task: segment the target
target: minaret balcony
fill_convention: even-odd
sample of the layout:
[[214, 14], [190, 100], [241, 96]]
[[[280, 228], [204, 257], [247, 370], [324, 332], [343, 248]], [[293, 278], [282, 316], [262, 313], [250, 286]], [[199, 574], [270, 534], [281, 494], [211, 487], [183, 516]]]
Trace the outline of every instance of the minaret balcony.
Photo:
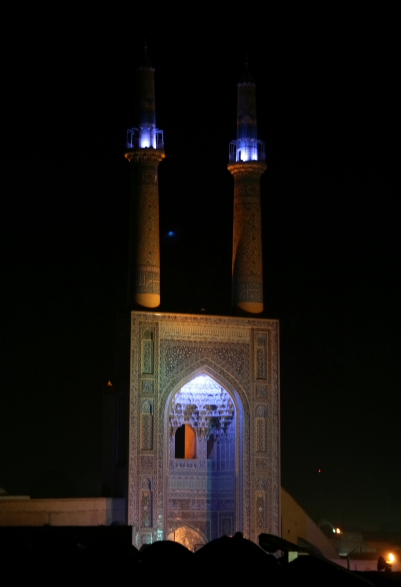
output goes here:
[[131, 128], [127, 130], [127, 149], [142, 149], [151, 148], [160, 150], [164, 150], [164, 136], [162, 130], [150, 127], [141, 127], [137, 128]]
[[229, 149], [229, 163], [252, 161], [266, 161], [265, 144], [263, 141], [251, 139], [250, 140], [242, 139], [240, 140], [235, 140], [230, 142]]

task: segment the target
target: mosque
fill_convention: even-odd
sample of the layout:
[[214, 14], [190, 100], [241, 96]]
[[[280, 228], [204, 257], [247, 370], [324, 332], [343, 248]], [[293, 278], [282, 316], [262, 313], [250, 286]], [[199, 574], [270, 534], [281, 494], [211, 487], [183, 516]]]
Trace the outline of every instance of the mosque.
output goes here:
[[263, 288], [260, 189], [260, 178], [266, 169], [264, 145], [257, 137], [256, 88], [247, 66], [238, 84], [237, 138], [230, 143], [228, 169], [234, 178], [232, 273], [232, 316], [162, 312], [158, 310], [160, 303], [160, 266], [158, 166], [165, 156], [163, 134], [156, 126], [154, 71], [145, 51], [141, 65], [136, 71], [135, 127], [128, 130], [126, 157], [131, 167], [132, 183], [128, 311], [120, 316], [118, 326], [116, 379], [105, 388], [104, 404], [102, 497], [41, 499], [10, 495], [0, 488], [0, 527], [35, 526], [98, 526], [128, 525], [132, 527], [132, 543], [138, 547], [161, 539], [179, 541], [193, 551], [214, 538], [239, 532], [257, 544], [260, 533], [273, 534], [299, 545], [313, 544], [328, 558], [336, 561], [338, 556], [333, 546], [307, 514], [280, 485], [279, 321], [263, 319]]
[[133, 527], [133, 543], [137, 546], [168, 538], [181, 542], [192, 549], [222, 535], [231, 535], [238, 531], [257, 543], [259, 533], [280, 534], [280, 429], [279, 406], [279, 321], [260, 318], [263, 307], [263, 288], [260, 179], [266, 168], [264, 144], [257, 136], [256, 87], [247, 66], [238, 84], [237, 109], [237, 138], [230, 143], [228, 168], [234, 179], [234, 205], [232, 267], [232, 316], [195, 315], [160, 312], [160, 266], [158, 166], [165, 156], [163, 131], [156, 127], [154, 70], [145, 51], [141, 64], [136, 71], [135, 126], [128, 130], [126, 156], [132, 171], [128, 317], [121, 317], [118, 348], [119, 364], [116, 382], [106, 390], [103, 486], [107, 496], [125, 496], [127, 523]]

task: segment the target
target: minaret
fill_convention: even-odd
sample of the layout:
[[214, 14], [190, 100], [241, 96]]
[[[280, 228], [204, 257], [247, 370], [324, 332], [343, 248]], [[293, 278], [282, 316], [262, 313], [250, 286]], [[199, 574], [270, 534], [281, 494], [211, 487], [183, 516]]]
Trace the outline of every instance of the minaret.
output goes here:
[[130, 243], [128, 301], [129, 310], [138, 305], [148, 308], [157, 308], [160, 304], [160, 255], [159, 230], [158, 165], [165, 156], [163, 138], [163, 131], [156, 128], [156, 120], [154, 78], [154, 70], [147, 55], [147, 48], [145, 43], [142, 63], [136, 70], [136, 100], [135, 127], [127, 130], [127, 146], [129, 150], [125, 155], [131, 165], [132, 173], [132, 185], [130, 227]]
[[230, 148], [228, 169], [234, 177], [234, 220], [232, 270], [233, 280], [233, 308], [254, 314], [263, 312], [263, 279], [260, 190], [260, 178], [266, 169], [264, 143], [257, 140], [256, 95], [256, 86], [248, 70], [248, 63], [245, 63], [245, 70], [241, 80], [238, 84], [237, 124], [237, 140], [230, 142]]

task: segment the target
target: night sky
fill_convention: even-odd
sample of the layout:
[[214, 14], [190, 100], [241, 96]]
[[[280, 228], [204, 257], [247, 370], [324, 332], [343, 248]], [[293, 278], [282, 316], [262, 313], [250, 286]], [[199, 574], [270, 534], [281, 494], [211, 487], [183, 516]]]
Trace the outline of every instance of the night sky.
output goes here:
[[75, 496], [100, 496], [102, 437], [102, 396], [105, 384], [114, 377], [116, 317], [126, 304], [129, 229], [130, 167], [124, 157], [126, 129], [133, 125], [134, 70], [146, 35], [156, 74], [157, 125], [164, 130], [166, 159], [160, 166], [161, 258], [162, 311], [230, 314], [233, 179], [227, 170], [228, 144], [236, 134], [236, 86], [246, 51], [257, 86], [259, 138], [266, 142], [269, 169], [262, 179], [262, 199], [266, 317], [280, 319], [282, 484], [314, 519], [321, 516], [337, 525], [401, 529], [401, 372], [399, 256], [400, 142], [399, 42], [395, 28], [395, 15], [377, 12], [352, 14], [332, 10], [291, 13], [269, 8], [269, 16], [227, 11], [227, 20], [198, 12], [183, 14], [170, 8], [163, 14], [111, 14], [39, 13], [8, 16], [3, 83], [1, 186], [3, 214], [2, 281], [2, 390], [0, 396], [0, 486], [13, 494], [30, 494], [44, 475], [53, 470], [66, 477]]

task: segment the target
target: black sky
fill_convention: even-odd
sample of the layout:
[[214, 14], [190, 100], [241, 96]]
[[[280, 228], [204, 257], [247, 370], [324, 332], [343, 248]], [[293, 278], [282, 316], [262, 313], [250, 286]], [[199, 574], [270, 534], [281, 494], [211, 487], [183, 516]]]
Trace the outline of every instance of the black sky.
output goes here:
[[269, 168], [262, 181], [266, 317], [279, 318], [281, 331], [282, 483], [314, 518], [321, 515], [337, 524], [401, 527], [400, 418], [401, 411], [399, 246], [400, 188], [399, 44], [393, 24], [396, 15], [381, 13], [299, 12], [293, 15], [265, 5], [269, 15], [231, 12], [225, 19], [197, 12], [185, 14], [170, 8], [163, 14], [63, 14], [10, 15], [7, 27], [3, 76], [2, 165], [3, 237], [2, 388], [0, 410], [0, 485], [11, 493], [28, 494], [37, 476], [52, 470], [60, 471], [74, 483], [78, 495], [99, 495], [101, 468], [101, 415], [103, 386], [114, 374], [116, 314], [125, 306], [130, 186], [129, 167], [123, 156], [126, 129], [133, 124], [134, 70], [145, 34], [156, 71], [157, 122], [165, 133], [166, 159], [160, 167], [160, 189], [163, 310], [229, 313], [232, 224], [232, 180], [226, 168], [229, 141], [235, 138], [236, 83], [246, 51], [257, 83], [259, 135], [267, 144]]

